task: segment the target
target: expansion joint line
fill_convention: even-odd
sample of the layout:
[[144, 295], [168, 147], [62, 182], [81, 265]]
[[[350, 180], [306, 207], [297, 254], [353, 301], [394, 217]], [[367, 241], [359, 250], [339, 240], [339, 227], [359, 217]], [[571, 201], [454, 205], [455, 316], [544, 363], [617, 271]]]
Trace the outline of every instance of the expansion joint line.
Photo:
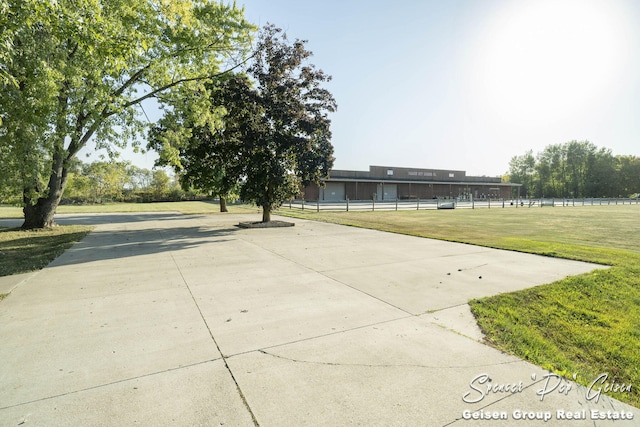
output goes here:
[[355, 291], [377, 300], [385, 304], [403, 312], [411, 316], [416, 316], [416, 315], [402, 308], [380, 298], [363, 290], [353, 286], [349, 284], [339, 280], [323, 272], [299, 263], [279, 253], [264, 247], [257, 245], [256, 243], [244, 240], [245, 242], [253, 245], [285, 260], [301, 267], [309, 271], [320, 275], [334, 282], [347, 287]]
[[235, 385], [237, 391], [244, 405], [251, 417], [255, 427], [260, 427], [256, 417], [251, 408], [244, 394], [227, 361], [227, 357], [222, 353], [221, 349], [214, 336], [191, 289], [182, 272], [180, 267], [175, 258], [172, 252], [170, 252], [171, 257], [182, 279], [185, 286], [188, 291], [199, 314], [211, 338], [219, 353], [221, 354], [224, 365]]

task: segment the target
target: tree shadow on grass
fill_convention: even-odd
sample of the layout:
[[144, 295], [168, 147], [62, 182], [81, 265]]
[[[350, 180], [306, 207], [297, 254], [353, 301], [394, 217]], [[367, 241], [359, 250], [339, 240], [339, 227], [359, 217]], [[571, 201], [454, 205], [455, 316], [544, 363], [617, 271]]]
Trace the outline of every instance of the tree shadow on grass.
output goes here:
[[19, 228], [5, 229], [0, 229], [0, 236], [4, 233], [22, 234], [24, 233], [25, 237], [13, 238], [6, 240], [0, 237], [0, 277], [30, 272], [39, 270], [45, 267], [53, 260], [62, 254], [67, 249], [84, 238], [91, 229], [87, 227], [80, 231], [58, 234], [44, 233], [22, 232]]

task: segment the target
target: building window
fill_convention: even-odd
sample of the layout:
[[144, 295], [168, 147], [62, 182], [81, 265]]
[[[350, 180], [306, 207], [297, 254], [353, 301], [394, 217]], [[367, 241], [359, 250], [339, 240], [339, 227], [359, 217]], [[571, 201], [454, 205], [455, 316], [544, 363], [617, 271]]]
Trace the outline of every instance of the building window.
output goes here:
[[387, 171], [387, 175], [390, 176], [394, 175], [393, 174], [393, 170], [392, 169], [388, 169]]
[[449, 177], [452, 178], [456, 177], [455, 176], [455, 174], [453, 173], [449, 173]]

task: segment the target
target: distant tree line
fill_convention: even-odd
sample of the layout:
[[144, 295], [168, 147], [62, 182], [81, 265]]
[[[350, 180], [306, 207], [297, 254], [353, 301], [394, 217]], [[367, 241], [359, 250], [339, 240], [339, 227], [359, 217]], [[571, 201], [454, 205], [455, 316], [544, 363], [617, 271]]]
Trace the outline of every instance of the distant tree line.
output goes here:
[[562, 144], [550, 145], [536, 155], [530, 150], [523, 155], [513, 157], [509, 164], [508, 178], [511, 182], [523, 184], [521, 197], [570, 197], [574, 198], [587, 197], [628, 197], [637, 195], [640, 191], [640, 157], [628, 155], [613, 155], [610, 149], [600, 148], [587, 141], [572, 141]]
[[[69, 176], [66, 190], [60, 204], [98, 204], [116, 202], [137, 202], [172, 201], [202, 199], [207, 196], [204, 192], [188, 188], [184, 189], [179, 183], [179, 178], [175, 176], [169, 176], [164, 169], [157, 169], [151, 170], [136, 166], [127, 161], [95, 161], [91, 163], [84, 163], [74, 158], [73, 163], [69, 168]], [[15, 204], [20, 204], [19, 197], [13, 192], [0, 193], [0, 203]]]

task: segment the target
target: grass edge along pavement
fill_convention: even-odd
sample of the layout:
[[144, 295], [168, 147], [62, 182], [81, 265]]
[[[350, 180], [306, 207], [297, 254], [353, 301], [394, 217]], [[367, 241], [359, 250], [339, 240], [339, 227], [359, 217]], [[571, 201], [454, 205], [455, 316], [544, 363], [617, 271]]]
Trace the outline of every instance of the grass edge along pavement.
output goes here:
[[[0, 227], [0, 277], [35, 271], [42, 269], [66, 250], [86, 236], [94, 228], [86, 226], [72, 225], [74, 226], [57, 226], [53, 228], [24, 231], [17, 228], [9, 229]], [[219, 214], [219, 203], [208, 201], [189, 201], [185, 202], [125, 203], [115, 203], [91, 205], [60, 205], [57, 210], [57, 214], [116, 213], [179, 212], [185, 214]], [[6, 218], [19, 219], [23, 217], [22, 208], [14, 206], [0, 205], [0, 218]], [[259, 209], [254, 206], [229, 203], [228, 208], [231, 213], [259, 213]], [[9, 295], [0, 292], [0, 301]]]
[[0, 277], [36, 271], [43, 268], [69, 248], [84, 238], [93, 228], [89, 226], [73, 225], [67, 225], [46, 229], [41, 229], [25, 231], [15, 228], [0, 228]]
[[623, 387], [624, 392], [608, 392], [600, 381], [594, 385], [594, 391], [602, 386], [603, 393], [640, 408], [640, 242], [632, 238], [640, 233], [640, 207], [633, 206], [621, 207], [594, 207], [504, 210], [408, 211], [350, 212], [321, 212], [281, 209], [278, 213], [282, 215], [489, 247], [610, 265], [609, 269], [599, 270], [528, 289], [470, 301], [472, 312], [490, 345], [587, 386], [603, 374], [607, 374], [606, 383]]
[[[637, 388], [640, 384], [640, 356], [637, 351], [640, 346], [640, 244], [629, 237], [638, 234], [640, 222], [634, 219], [640, 214], [638, 207], [622, 207], [595, 207], [536, 210], [482, 210], [325, 213], [299, 212], [282, 209], [276, 213], [295, 217], [491, 247], [606, 264], [613, 268], [572, 277], [550, 284], [516, 292], [470, 301], [472, 308], [489, 344], [554, 372], [575, 378], [580, 384], [587, 385], [603, 372], [609, 374], [608, 382], [631, 384], [631, 393], [604, 393], [640, 408], [640, 398]], [[204, 202], [175, 202], [179, 204], [125, 204], [61, 207], [60, 213], [181, 211], [188, 214], [216, 212], [217, 205]], [[72, 235], [67, 248], [91, 230], [73, 230], [67, 226], [29, 232], [0, 230], [0, 238], [14, 232], [23, 238], [28, 232], [44, 237], [46, 232], [65, 231]], [[15, 215], [19, 208], [0, 207], [0, 217]], [[237, 212], [259, 211], [256, 207], [236, 206]], [[39, 246], [24, 244], [26, 250], [38, 251]], [[62, 253], [63, 249], [46, 263], [42, 267]]]

